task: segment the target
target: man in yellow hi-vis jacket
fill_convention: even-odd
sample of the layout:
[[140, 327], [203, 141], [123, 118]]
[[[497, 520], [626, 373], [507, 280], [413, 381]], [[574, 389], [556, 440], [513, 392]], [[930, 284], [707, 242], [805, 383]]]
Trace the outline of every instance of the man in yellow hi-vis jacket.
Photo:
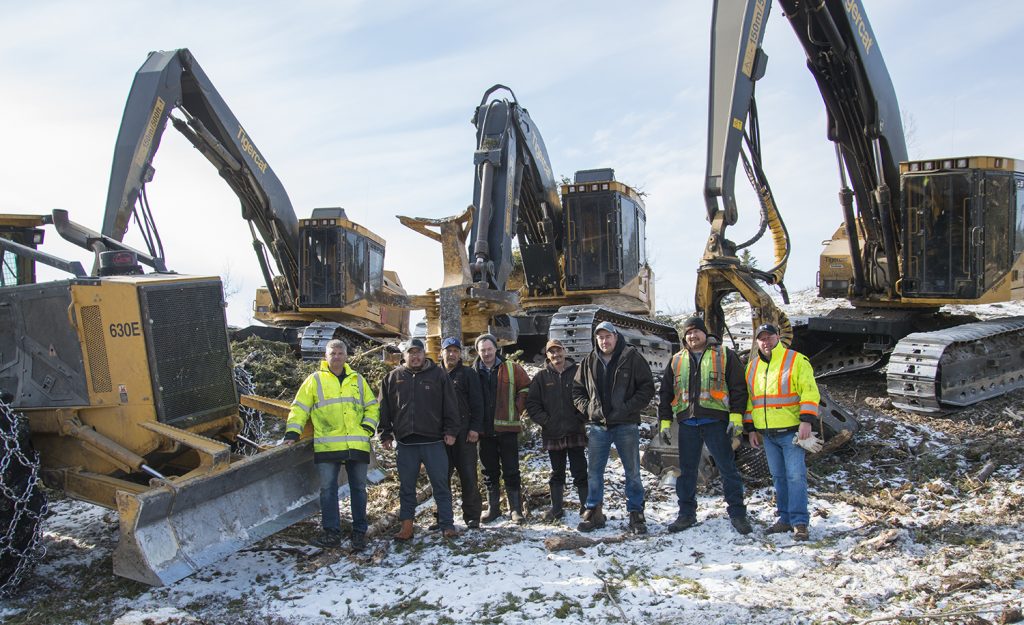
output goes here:
[[734, 351], [722, 346], [717, 337], [709, 336], [703, 318], [695, 316], [684, 321], [683, 329], [684, 348], [674, 355], [663, 373], [659, 393], [659, 417], [663, 437], [668, 435], [673, 421], [677, 421], [680, 475], [675, 482], [679, 506], [678, 517], [667, 527], [670, 532], [684, 531], [697, 523], [696, 486], [702, 447], [707, 446], [721, 477], [728, 515], [735, 530], [744, 536], [752, 531], [744, 506], [742, 480], [734, 462], [734, 440], [739, 443], [742, 432], [742, 412], [747, 404], [747, 389], [743, 377], [743, 367]]
[[288, 444], [298, 439], [308, 420], [312, 419], [314, 442], [314, 459], [320, 479], [320, 499], [323, 533], [314, 543], [326, 548], [340, 546], [340, 520], [337, 482], [341, 467], [345, 467], [349, 483], [352, 520], [352, 548], [357, 551], [366, 547], [367, 476], [371, 450], [370, 439], [376, 431], [379, 417], [378, 402], [369, 384], [347, 364], [347, 346], [342, 340], [330, 340], [326, 346], [325, 355], [319, 370], [308, 376], [301, 386], [291, 406], [285, 439]]
[[804, 442], [812, 438], [812, 421], [817, 418], [820, 396], [811, 365], [807, 357], [780, 344], [779, 330], [772, 324], [765, 324], [759, 327], [755, 335], [758, 351], [748, 363], [746, 377], [749, 394], [744, 420], [745, 429], [749, 432], [750, 442], [755, 448], [763, 444], [776, 493], [778, 519], [765, 533], [783, 533], [792, 531], [795, 540], [808, 541], [808, 500]]

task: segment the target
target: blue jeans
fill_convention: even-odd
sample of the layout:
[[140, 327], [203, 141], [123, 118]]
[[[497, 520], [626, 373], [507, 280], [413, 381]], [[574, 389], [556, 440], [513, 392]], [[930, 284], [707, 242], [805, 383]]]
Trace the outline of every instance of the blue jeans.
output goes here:
[[736, 467], [730, 438], [727, 432], [728, 423], [724, 421], [716, 421], [711, 423], [699, 425], [678, 424], [680, 476], [676, 480], [676, 488], [680, 514], [695, 518], [697, 510], [696, 491], [699, 463], [703, 446], [706, 445], [721, 476], [725, 500], [728, 504], [727, 511], [730, 518], [745, 517], [746, 508], [743, 502], [743, 491], [742, 480]]
[[773, 480], [777, 504], [777, 513], [780, 521], [793, 526], [800, 525], [807, 525], [809, 521], [807, 483], [807, 474], [804, 449], [793, 443], [794, 432], [763, 436], [765, 454]]
[[416, 500], [416, 484], [421, 464], [425, 467], [432, 489], [437, 509], [440, 530], [454, 529], [453, 508], [448, 476], [448, 459], [443, 440], [424, 444], [404, 444], [399, 442], [397, 446], [397, 466], [400, 484], [400, 505], [399, 520], [411, 520], [415, 518]]
[[366, 515], [367, 497], [367, 482], [368, 462], [347, 461], [343, 462], [329, 462], [316, 464], [320, 481], [320, 491], [319, 495], [323, 527], [324, 531], [340, 532], [339, 491], [336, 483], [343, 463], [346, 471], [350, 496], [353, 533], [365, 533], [368, 528]]
[[614, 444], [625, 472], [625, 492], [627, 500], [627, 512], [643, 512], [645, 503], [644, 492], [640, 472], [639, 429], [638, 424], [622, 424], [608, 428], [588, 423], [588, 453], [589, 457], [588, 476], [589, 489], [586, 507], [592, 509], [603, 503], [604, 475], [612, 444]]

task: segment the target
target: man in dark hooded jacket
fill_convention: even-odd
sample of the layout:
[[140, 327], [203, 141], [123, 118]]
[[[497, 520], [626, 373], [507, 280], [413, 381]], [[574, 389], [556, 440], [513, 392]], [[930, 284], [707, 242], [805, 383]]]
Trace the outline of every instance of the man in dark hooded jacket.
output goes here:
[[548, 340], [545, 350], [548, 365], [532, 379], [526, 402], [527, 412], [531, 419], [542, 427], [542, 446], [549, 454], [551, 473], [549, 480], [551, 508], [544, 516], [544, 521], [551, 522], [562, 517], [567, 460], [580, 498], [581, 514], [586, 503], [588, 487], [586, 452], [587, 440], [585, 425], [586, 419], [576, 408], [572, 399], [572, 391], [577, 365], [572, 359], [567, 357], [563, 345], [559, 340]]
[[576, 408], [588, 418], [589, 492], [583, 517], [577, 529], [586, 532], [604, 527], [603, 502], [603, 478], [612, 443], [623, 465], [626, 481], [625, 488], [630, 531], [641, 535], [647, 531], [644, 513], [644, 492], [640, 474], [639, 429], [642, 410], [647, 407], [655, 393], [654, 379], [648, 363], [634, 347], [627, 345], [612, 323], [605, 321], [597, 325], [594, 338], [595, 349], [586, 357], [577, 370], [573, 388], [573, 400]]

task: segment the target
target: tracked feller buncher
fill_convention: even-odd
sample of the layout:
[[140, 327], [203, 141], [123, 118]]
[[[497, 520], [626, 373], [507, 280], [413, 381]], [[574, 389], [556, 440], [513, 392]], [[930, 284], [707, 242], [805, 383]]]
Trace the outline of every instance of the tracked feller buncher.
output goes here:
[[[437, 352], [441, 336], [461, 336], [468, 348], [482, 331], [494, 334], [507, 350], [523, 349], [527, 357], [539, 356], [548, 337], [561, 340], [569, 356], [579, 361], [592, 350], [593, 328], [602, 321], [612, 321], [628, 343], [637, 347], [659, 374], [680, 344], [676, 328], [650, 318], [654, 313], [654, 277], [646, 255], [646, 214], [643, 199], [634, 189], [616, 180], [613, 169], [578, 170], [570, 183], [556, 183], [540, 131], [509, 88], [499, 84], [487, 89], [473, 117], [476, 133], [473, 202], [462, 215], [441, 219], [399, 217], [403, 224], [442, 243], [445, 276], [442, 288], [413, 299], [415, 306], [426, 308], [428, 349]], [[514, 261], [513, 243], [517, 243], [521, 266]], [[495, 92], [507, 92], [507, 97], [497, 97]]]
[[[297, 445], [268, 448], [240, 438], [239, 398], [233, 376], [220, 278], [166, 274], [162, 261], [69, 221], [65, 211], [54, 211], [52, 217], [0, 216], [0, 251], [3, 260], [0, 300], [0, 429], [5, 445], [0, 451], [4, 485], [0, 495], [0, 523], [16, 543], [0, 545], [0, 588], [17, 582], [33, 552], [37, 550], [42, 501], [34, 478], [38, 475], [51, 489], [118, 511], [121, 534], [112, 560], [115, 574], [153, 585], [170, 584], [317, 511], [319, 483], [308, 435]], [[65, 239], [98, 253], [98, 275], [88, 275], [79, 262], [67, 262], [36, 249], [50, 222]], [[37, 261], [71, 273], [68, 279], [34, 284], [34, 265]], [[241, 455], [238, 445], [259, 447], [259, 454]], [[143, 275], [140, 260], [156, 271]]]
[[242, 217], [248, 224], [265, 285], [256, 291], [253, 317], [268, 326], [253, 326], [235, 334], [239, 338], [250, 335], [296, 344], [307, 361], [320, 359], [327, 341], [336, 338], [363, 343], [409, 335], [409, 314], [404, 289], [396, 273], [384, 270], [385, 239], [349, 220], [343, 208], [316, 208], [307, 219], [297, 219], [286, 190], [247, 130], [243, 128], [188, 49], [152, 52], [136, 74], [126, 104], [116, 144], [101, 234], [121, 242], [134, 219], [151, 257], [165, 257], [144, 187], [156, 174], [152, 164], [168, 121], [211, 162], [240, 201]]
[[[806, 55], [807, 65], [819, 89], [827, 112], [827, 138], [834, 143], [838, 170], [841, 225], [820, 255], [819, 296], [848, 298], [853, 307], [792, 325], [761, 285], [782, 285], [791, 242], [763, 170], [754, 83], [764, 76], [768, 57], [760, 47], [771, 6], [770, 0], [716, 0], [712, 28], [708, 155], [705, 195], [711, 232], [699, 269], [696, 302], [710, 329], [725, 330], [720, 300], [735, 291], [751, 304], [754, 328], [765, 321], [780, 325], [784, 342], [808, 355], [819, 377], [881, 367], [887, 363], [888, 392], [895, 406], [916, 412], [938, 413], [993, 397], [1024, 385], [1024, 317], [983, 321], [943, 313], [940, 307], [950, 304], [983, 304], [1021, 299], [1024, 290], [1024, 166], [1012, 158], [980, 155], [908, 160], [898, 101], [877, 41], [860, 0], [778, 0]], [[739, 244], [727, 238], [726, 229], [739, 220], [733, 186], [739, 158], [761, 204], [761, 230], [750, 240]], [[741, 265], [736, 255], [768, 229], [775, 243], [775, 265], [764, 272]]]

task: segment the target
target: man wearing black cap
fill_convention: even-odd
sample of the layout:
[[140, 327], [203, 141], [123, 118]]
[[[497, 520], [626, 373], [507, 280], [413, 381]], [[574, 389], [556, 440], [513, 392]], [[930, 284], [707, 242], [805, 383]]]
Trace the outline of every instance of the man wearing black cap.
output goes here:
[[573, 360], [567, 357], [562, 342], [552, 339], [547, 342], [545, 349], [548, 365], [532, 379], [526, 402], [527, 413], [534, 422], [541, 426], [543, 447], [548, 453], [551, 465], [551, 473], [549, 481], [551, 508], [543, 517], [547, 523], [563, 517], [563, 506], [567, 459], [580, 499], [581, 507], [585, 506], [588, 490], [587, 464], [585, 452], [587, 445], [585, 423], [586, 419], [576, 408], [572, 400], [572, 388], [577, 366]]
[[413, 538], [416, 503], [416, 484], [421, 465], [425, 467], [433, 492], [438, 511], [439, 527], [445, 537], [453, 537], [458, 534], [454, 526], [451, 493], [448, 483], [446, 445], [454, 444], [460, 423], [459, 406], [453, 387], [446, 373], [425, 356], [425, 346], [420, 338], [412, 338], [406, 345], [404, 351], [404, 364], [391, 371], [383, 380], [380, 395], [379, 437], [383, 448], [390, 450], [397, 438], [397, 466], [400, 483], [400, 513], [401, 529], [393, 538], [405, 541]]
[[458, 471], [462, 492], [462, 506], [463, 518], [468, 528], [474, 529], [479, 527], [482, 506], [477, 477], [477, 466], [478, 460], [477, 443], [479, 434], [482, 430], [483, 409], [483, 400], [479, 376], [473, 369], [463, 365], [461, 341], [455, 337], [447, 337], [441, 343], [441, 358], [455, 391], [459, 405], [461, 420], [461, 425], [454, 444], [446, 447], [449, 462], [448, 475], [449, 484], [454, 471]]
[[778, 519], [765, 533], [792, 533], [794, 540], [805, 541], [809, 539], [808, 526], [809, 521], [805, 448], [814, 448], [811, 423], [817, 418], [820, 398], [812, 367], [807, 357], [781, 344], [778, 328], [770, 323], [758, 327], [755, 337], [758, 350], [747, 365], [746, 378], [749, 395], [743, 423], [755, 448], [763, 445], [775, 489]]
[[588, 500], [577, 530], [587, 532], [604, 527], [606, 520], [602, 510], [603, 502], [604, 473], [613, 443], [625, 472], [625, 490], [630, 531], [639, 535], [648, 532], [644, 515], [645, 499], [640, 473], [639, 428], [642, 410], [647, 407], [655, 392], [653, 376], [646, 360], [634, 347], [626, 345], [625, 340], [610, 321], [602, 321], [595, 329], [593, 350], [578, 368], [573, 387], [573, 400], [577, 409], [588, 418]]
[[736, 531], [745, 535], [752, 531], [743, 501], [743, 483], [735, 465], [733, 438], [738, 443], [743, 430], [742, 414], [747, 404], [747, 391], [742, 365], [735, 353], [721, 344], [717, 337], [709, 336], [703, 319], [694, 315], [683, 323], [684, 348], [675, 354], [662, 375], [659, 396], [659, 416], [663, 435], [669, 433], [673, 420], [677, 421], [680, 474], [676, 481], [679, 510], [677, 518], [668, 526], [669, 532], [679, 532], [697, 524], [696, 486], [702, 447], [706, 445], [721, 476], [728, 514]]

